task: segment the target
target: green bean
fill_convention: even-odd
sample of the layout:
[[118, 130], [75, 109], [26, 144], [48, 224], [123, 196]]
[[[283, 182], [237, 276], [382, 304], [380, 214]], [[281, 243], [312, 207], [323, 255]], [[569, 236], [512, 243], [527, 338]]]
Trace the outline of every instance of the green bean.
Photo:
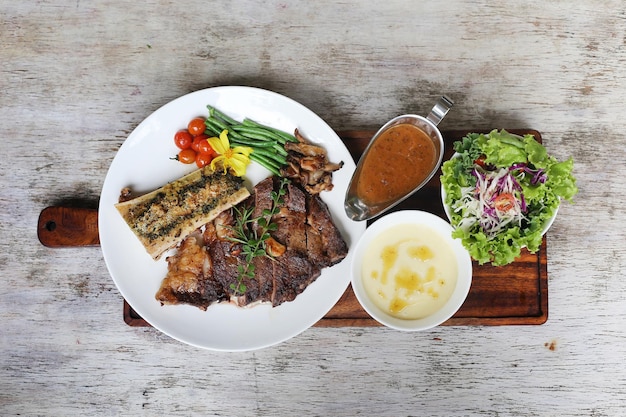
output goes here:
[[227, 130], [231, 146], [244, 146], [252, 148], [250, 155], [250, 159], [258, 163], [276, 175], [281, 176], [280, 169], [287, 164], [287, 157], [288, 153], [283, 145], [288, 142], [299, 142], [295, 136], [281, 130], [267, 126], [249, 119], [244, 119], [243, 122], [239, 122], [214, 107], [207, 105], [209, 116], [205, 121], [206, 129], [206, 134], [218, 136], [222, 131]]
[[220, 133], [223, 130], [227, 130], [231, 131], [232, 130], [229, 125], [221, 120], [218, 119], [213, 117], [210, 117], [205, 120], [205, 124], [209, 123], [216, 127], [220, 129]]
[[[213, 118], [207, 118], [205, 123], [210, 124], [216, 128], [222, 129], [219, 132], [226, 130], [228, 131], [228, 136], [231, 141], [237, 141], [241, 143], [246, 144], [246, 146], [256, 146], [257, 142], [247, 137], [233, 129], [233, 126], [229, 126], [224, 122], [220, 120]], [[259, 144], [260, 147], [264, 145]], [[272, 144], [268, 144], [269, 147]]]
[[229, 141], [231, 144], [235, 144], [243, 146], [255, 147], [264, 148], [270, 148], [274, 149], [275, 142], [265, 141], [261, 141], [251, 140], [244, 137], [240, 138], [231, 137]]
[[268, 126], [247, 118], [242, 121], [244, 122], [239, 122], [224, 113], [218, 109], [210, 105], [206, 105], [209, 112], [209, 117], [236, 129], [243, 127], [244, 128], [257, 128], [261, 132], [278, 136], [282, 139], [281, 142], [288, 141], [297, 142], [295, 136], [279, 129]]
[[235, 128], [234, 131], [243, 136], [252, 140], [263, 142], [277, 143], [281, 143], [278, 139], [264, 134], [260, 132], [253, 132], [243, 131], [239, 129]]
[[214, 119], [207, 119], [209, 122], [214, 124], [212, 125], [219, 129], [219, 133], [218, 134], [222, 132], [223, 130], [227, 130], [228, 132], [229, 140], [232, 141], [238, 141], [247, 142], [250, 140], [247, 140], [244, 136], [233, 130], [230, 127], [219, 121]]
[[214, 124], [212, 120], [206, 118], [205, 123], [206, 128], [205, 133], [206, 134], [210, 136], [217, 136], [221, 133], [222, 129], [221, 129], [216, 125]]
[[225, 122], [230, 125], [237, 125], [240, 123], [235, 120], [220, 111], [216, 108], [209, 105], [207, 105], [209, 112], [210, 117], [215, 117], [221, 119]]
[[262, 154], [258, 152], [258, 149], [250, 153], [250, 155], [254, 155], [253, 159], [254, 158], [256, 158], [262, 161], [266, 164], [268, 164], [276, 168], [276, 169], [280, 169], [282, 166], [279, 162], [272, 158]]
[[272, 147], [280, 154], [287, 157], [288, 153], [285, 149], [284, 146], [279, 143], [274, 143]]
[[268, 130], [253, 126], [238, 125], [238, 126], [233, 127], [236, 131], [242, 134], [247, 136], [256, 138], [260, 140], [271, 140], [279, 142], [283, 144], [286, 142], [285, 138], [272, 132]]
[[278, 167], [273, 163], [269, 160], [261, 155], [257, 154], [256, 154], [254, 150], [250, 155], [250, 159], [258, 163], [267, 169], [274, 174], [278, 176], [281, 176], [279, 167]]
[[243, 126], [251, 127], [251, 126], [267, 130], [273, 133], [282, 137], [287, 141], [294, 142], [299, 142], [293, 135], [278, 129], [268, 126], [262, 124], [254, 121], [254, 120], [246, 118], [242, 123]]
[[258, 148], [254, 150], [257, 152], [257, 153], [273, 160], [280, 164], [280, 166], [286, 165], [287, 161], [285, 157], [281, 155], [274, 152], [269, 151], [263, 148]]

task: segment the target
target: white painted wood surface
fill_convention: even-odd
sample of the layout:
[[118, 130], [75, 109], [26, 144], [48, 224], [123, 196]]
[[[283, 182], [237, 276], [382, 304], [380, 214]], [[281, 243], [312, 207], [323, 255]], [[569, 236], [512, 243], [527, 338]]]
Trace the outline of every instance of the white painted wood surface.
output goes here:
[[[0, 1], [0, 269], [0, 415], [149, 415], [324, 416], [328, 415], [443, 416], [617, 416], [626, 414], [626, 273], [624, 216], [626, 124], [626, 7], [622, 1], [369, 1], [144, 1]], [[147, 115], [170, 100], [194, 90], [218, 85], [251, 85], [277, 91], [305, 104], [336, 129], [374, 128], [401, 112], [426, 113], [440, 94], [449, 94], [457, 104], [441, 125], [442, 129], [534, 128], [540, 131], [549, 150], [561, 159], [573, 155], [580, 191], [574, 205], [564, 205], [548, 237], [549, 320], [542, 326], [444, 327], [416, 335], [377, 328], [312, 328], [286, 343], [256, 352], [230, 354], [199, 350], [174, 341], [154, 330], [128, 327], [121, 319], [121, 297], [108, 274], [99, 248], [47, 249], [36, 238], [37, 217], [44, 207], [57, 204], [95, 205], [109, 164], [126, 136]]]

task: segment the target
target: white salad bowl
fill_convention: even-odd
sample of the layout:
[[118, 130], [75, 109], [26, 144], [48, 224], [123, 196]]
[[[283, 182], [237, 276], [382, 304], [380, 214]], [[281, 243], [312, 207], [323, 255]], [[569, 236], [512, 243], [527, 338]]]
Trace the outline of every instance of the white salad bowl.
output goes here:
[[[452, 228], [448, 222], [436, 215], [424, 211], [414, 210], [407, 210], [393, 212], [380, 218], [367, 228], [355, 247], [351, 265], [351, 284], [356, 297], [363, 308], [370, 316], [383, 325], [400, 331], [422, 331], [438, 326], [453, 316], [463, 304], [470, 290], [472, 279], [472, 263], [470, 255], [459, 240], [451, 237]], [[384, 232], [398, 225], [411, 225], [426, 226], [444, 240], [454, 254], [457, 264], [457, 277], [455, 286], [448, 300], [430, 315], [417, 319], [403, 319], [393, 316], [378, 306], [366, 291], [363, 280], [363, 268], [366, 251], [370, 244]]]
[[[442, 203], [446, 216], [450, 222], [452, 221], [451, 208], [446, 203], [446, 194], [443, 183], [440, 187], [441, 193]], [[556, 218], [558, 211], [559, 207], [555, 210], [553, 215], [545, 222], [541, 235], [544, 236], [548, 231], [554, 222]], [[460, 156], [458, 153], [454, 153], [451, 159], [456, 158]]]
[[[475, 188], [467, 188], [461, 191], [465, 193], [480, 189], [479, 201], [472, 201], [471, 195], [461, 210], [466, 222], [472, 222], [476, 216], [490, 223], [490, 231], [482, 233], [478, 227], [463, 231], [456, 229], [455, 233], [477, 262], [481, 264], [489, 262], [494, 266], [503, 266], [515, 261], [521, 254], [521, 249], [525, 248], [532, 253], [540, 249], [544, 236], [553, 224], [562, 200], [571, 201], [578, 191], [575, 178], [572, 174], [573, 158], [561, 161], [550, 155], [545, 147], [531, 135], [520, 136], [506, 131], [495, 129], [486, 134], [469, 133], [460, 141], [462, 149], [467, 149], [468, 153], [455, 153], [449, 161], [443, 162], [441, 180], [441, 193], [444, 209], [451, 223], [457, 217], [455, 205], [445, 191], [451, 189], [447, 185], [458, 180], [456, 172], [459, 169], [470, 169], [479, 162], [470, 160], [470, 155], [476, 159], [478, 152], [485, 153], [485, 162], [493, 161], [502, 168], [493, 171], [486, 167], [490, 174], [476, 183]], [[501, 212], [495, 218], [485, 206], [490, 203], [485, 200], [493, 192], [501, 193], [496, 198], [508, 198], [496, 201], [493, 209], [497, 210], [501, 202], [507, 203], [511, 196], [502, 193], [516, 193], [521, 188], [526, 188], [524, 200], [516, 204], [516, 209], [503, 217]], [[505, 177], [513, 170], [523, 169], [524, 175], [512, 174], [517, 178]], [[519, 233], [511, 229], [513, 222], [520, 225]], [[538, 174], [542, 176], [541, 183], [533, 182]], [[524, 204], [528, 207], [528, 211], [521, 212]], [[458, 227], [455, 221], [453, 227]]]

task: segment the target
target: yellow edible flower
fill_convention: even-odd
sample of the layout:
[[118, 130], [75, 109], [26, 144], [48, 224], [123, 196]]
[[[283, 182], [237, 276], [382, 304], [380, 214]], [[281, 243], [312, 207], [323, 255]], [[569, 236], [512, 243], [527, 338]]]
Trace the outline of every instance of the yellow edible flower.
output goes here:
[[208, 140], [211, 146], [215, 151], [219, 155], [211, 161], [211, 167], [214, 171], [218, 165], [221, 165], [225, 174], [230, 167], [234, 175], [242, 177], [246, 172], [246, 168], [250, 161], [249, 156], [253, 149], [249, 147], [239, 146], [232, 148], [231, 149], [228, 137], [228, 130], [224, 130], [220, 133], [219, 138], [215, 137], [209, 138]]

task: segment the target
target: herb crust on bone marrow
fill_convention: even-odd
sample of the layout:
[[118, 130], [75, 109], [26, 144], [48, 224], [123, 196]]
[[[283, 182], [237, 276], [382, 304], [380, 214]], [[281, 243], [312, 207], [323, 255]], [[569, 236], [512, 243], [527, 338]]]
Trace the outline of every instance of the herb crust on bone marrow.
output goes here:
[[214, 219], [218, 214], [244, 200], [250, 195], [241, 178], [222, 171], [214, 171], [208, 166], [197, 170], [150, 193], [115, 204], [117, 210], [154, 260], [158, 260], [167, 250], [177, 245], [188, 235], [198, 228]]

